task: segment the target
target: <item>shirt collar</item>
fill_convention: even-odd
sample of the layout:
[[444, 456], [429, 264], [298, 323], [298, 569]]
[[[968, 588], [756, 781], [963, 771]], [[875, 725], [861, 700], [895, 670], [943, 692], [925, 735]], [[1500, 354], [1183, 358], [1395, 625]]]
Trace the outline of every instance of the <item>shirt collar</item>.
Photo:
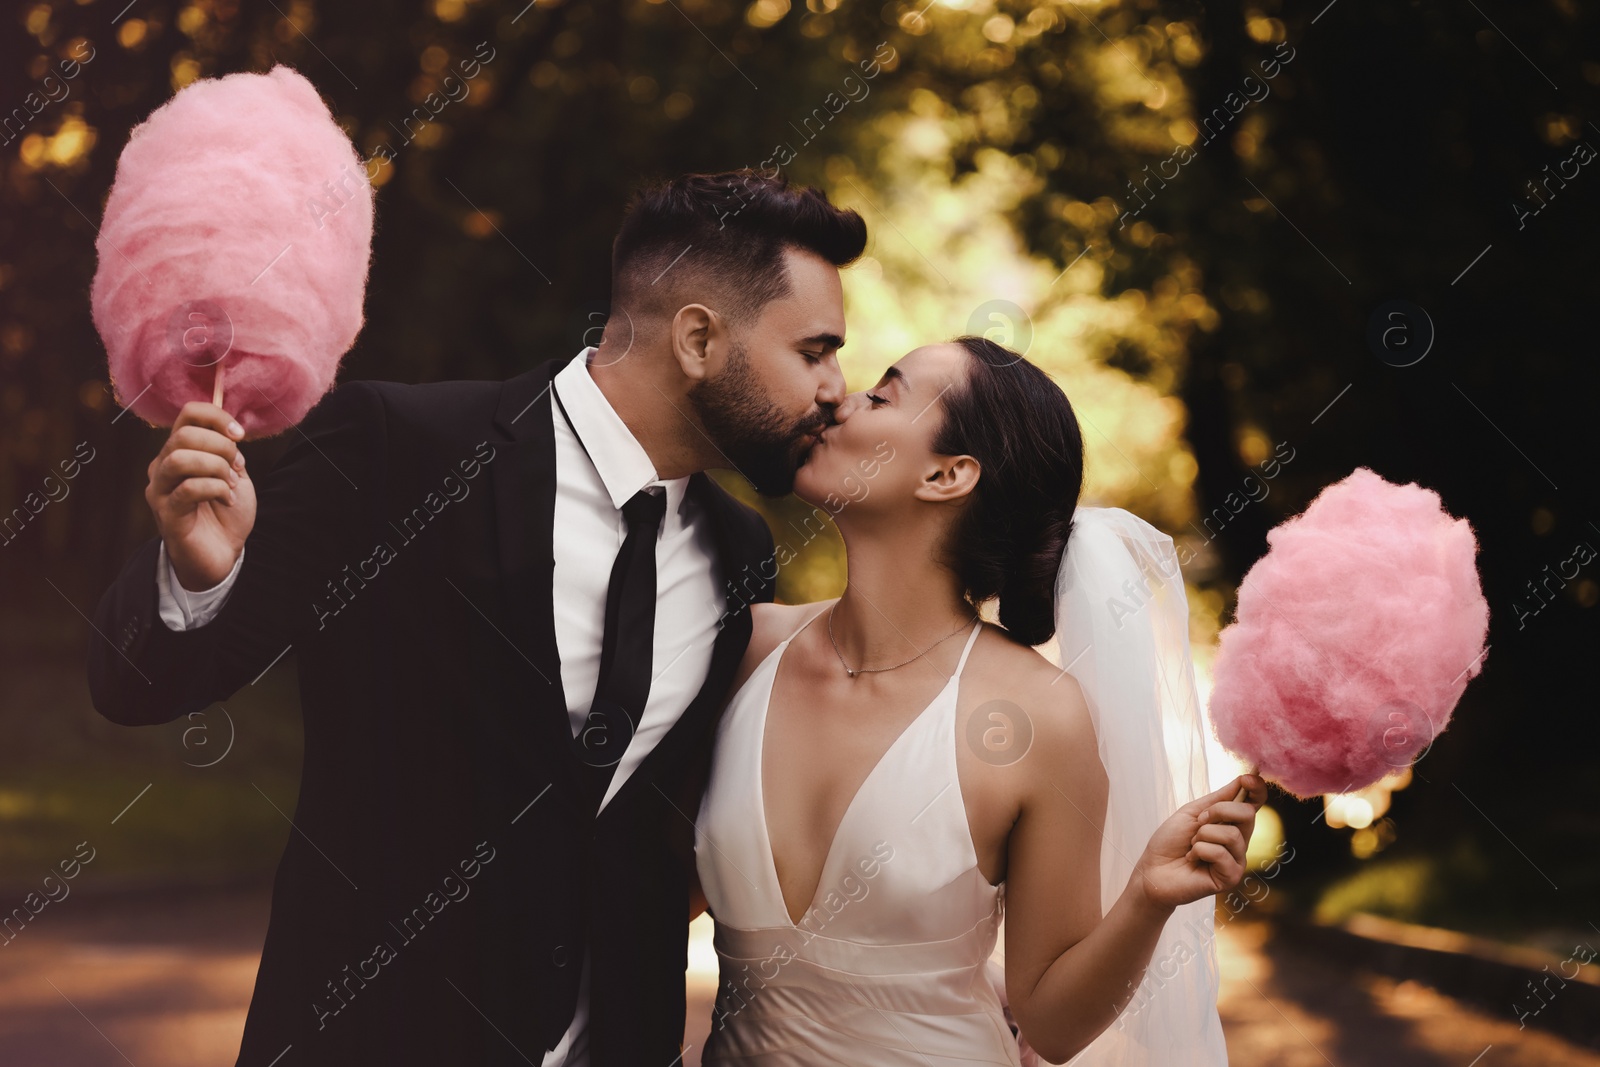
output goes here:
[[613, 408], [589, 372], [588, 361], [595, 348], [591, 346], [585, 348], [554, 376], [553, 386], [577, 436], [588, 455], [614, 505], [618, 510], [639, 491], [648, 485], [661, 485], [665, 489], [667, 515], [676, 514], [687, 490], [689, 477], [666, 480], [660, 479], [646, 451]]

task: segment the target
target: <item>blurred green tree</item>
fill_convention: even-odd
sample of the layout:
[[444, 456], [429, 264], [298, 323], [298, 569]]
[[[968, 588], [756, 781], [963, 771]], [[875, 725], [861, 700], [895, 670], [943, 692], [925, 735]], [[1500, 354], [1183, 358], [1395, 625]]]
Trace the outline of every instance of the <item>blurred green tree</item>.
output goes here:
[[[993, 327], [1060, 378], [1089, 424], [1090, 492], [1172, 530], [1189, 565], [1200, 645], [1227, 617], [1233, 588], [1266, 546], [1265, 532], [1357, 465], [1433, 488], [1477, 529], [1493, 624], [1489, 665], [1395, 807], [1398, 854], [1465, 836], [1488, 841], [1517, 906], [1567, 914], [1600, 886], [1594, 699], [1578, 668], [1595, 647], [1600, 582], [1592, 565], [1570, 568], [1576, 545], [1600, 545], [1590, 426], [1596, 374], [1589, 323], [1599, 185], [1577, 158], [1600, 138], [1591, 116], [1600, 69], [1596, 14], [1570, 1], [1442, 9], [1399, 0], [1286, 9], [1281, 1], [850, 0], [545, 0], [539, 3], [184, 0], [131, 7], [98, 1], [25, 4], [0, 41], [0, 503], [9, 515], [84, 442], [95, 454], [70, 488], [0, 548], [5, 660], [79, 654], [85, 611], [150, 525], [137, 489], [162, 434], [117, 415], [86, 306], [96, 222], [129, 129], [189, 80], [288, 62], [314, 80], [365, 156], [383, 159], [367, 324], [343, 375], [411, 380], [508, 375], [593, 340], [605, 314], [610, 233], [640, 177], [770, 163], [862, 210], [874, 232], [867, 262], [847, 275], [854, 386], [915, 343]], [[827, 596], [843, 578], [837, 540], [821, 536], [781, 579], [787, 597]], [[1433, 346], [1419, 362], [1370, 340], [1378, 309], [1397, 299], [1423, 310], [1404, 329]], [[1325, 833], [1294, 876], [1349, 864], [1338, 838]], [[33, 107], [45, 78], [74, 56], [82, 62], [66, 96]], [[780, 533], [811, 510], [794, 502], [762, 503]], [[1285, 832], [1300, 846], [1315, 810], [1286, 811]], [[465, 96], [444, 81], [477, 62]]]

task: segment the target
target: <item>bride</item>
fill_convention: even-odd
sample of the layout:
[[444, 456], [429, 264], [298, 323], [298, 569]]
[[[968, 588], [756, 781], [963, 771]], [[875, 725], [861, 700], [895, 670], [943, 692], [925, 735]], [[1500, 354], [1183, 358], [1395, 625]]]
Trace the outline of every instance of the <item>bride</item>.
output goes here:
[[[1201, 907], [1206, 943], [1171, 967], [1180, 982], [1205, 984], [1212, 896], [1238, 885], [1265, 783], [1253, 773], [1163, 811], [1130, 839], [1130, 816], [1112, 801], [1123, 781], [1104, 748], [1125, 703], [1096, 699], [1132, 677], [1150, 677], [1144, 666], [1081, 685], [1086, 666], [1056, 667], [1032, 647], [1051, 641], [1067, 605], [1089, 606], [1097, 594], [1060, 592], [1068, 546], [1086, 537], [1085, 516], [1119, 509], [1077, 509], [1084, 448], [1069, 400], [1041, 370], [989, 340], [967, 337], [908, 352], [870, 390], [849, 396], [797, 475], [794, 492], [809, 503], [829, 502], [848, 552], [848, 585], [837, 601], [754, 607], [753, 634], [718, 729], [711, 775], [696, 822], [696, 867], [703, 900], [713, 918], [722, 979], [703, 1062], [775, 1065], [1065, 1062], [1131, 1016], [1160, 1014], [1135, 1000], [1159, 944], [1171, 944], [1174, 914]], [[1178, 1056], [1108, 1058], [1104, 1063], [1225, 1063], [1212, 989], [1182, 1023], [1207, 1032], [1165, 1034]], [[1159, 609], [1128, 580], [1124, 609], [1153, 617]], [[1121, 617], [1094, 635], [1100, 653], [1123, 639]], [[1004, 918], [1004, 980], [989, 962]], [[997, 597], [999, 625], [979, 620], [977, 608]]]

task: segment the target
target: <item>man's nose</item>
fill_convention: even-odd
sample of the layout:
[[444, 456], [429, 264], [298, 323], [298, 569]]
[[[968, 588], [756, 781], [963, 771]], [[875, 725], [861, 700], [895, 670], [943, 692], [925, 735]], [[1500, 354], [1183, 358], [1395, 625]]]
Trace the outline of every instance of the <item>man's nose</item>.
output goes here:
[[824, 365], [824, 380], [817, 393], [817, 404], [837, 407], [848, 399], [843, 375], [835, 360], [828, 360]]

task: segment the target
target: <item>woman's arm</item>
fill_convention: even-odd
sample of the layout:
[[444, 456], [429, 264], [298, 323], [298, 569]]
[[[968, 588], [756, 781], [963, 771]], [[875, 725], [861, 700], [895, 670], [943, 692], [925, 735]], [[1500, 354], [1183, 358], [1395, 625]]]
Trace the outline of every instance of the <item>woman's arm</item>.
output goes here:
[[[1182, 807], [1156, 831], [1120, 896], [1101, 919], [1099, 855], [1109, 789], [1088, 711], [1078, 684], [1067, 674], [1037, 684], [1022, 706], [1044, 709], [1030, 716], [1036, 733], [1033, 748], [1015, 767], [1026, 776], [1021, 813], [1009, 837], [1006, 924], [1007, 994], [1012, 1012], [1031, 1046], [1048, 1060], [1065, 1063], [1111, 1024], [1139, 987], [1167, 918], [1179, 904], [1232, 888], [1243, 877], [1245, 848], [1266, 789], [1259, 778], [1243, 775], [1216, 792]], [[1242, 785], [1250, 791], [1248, 801], [1230, 801]]]

